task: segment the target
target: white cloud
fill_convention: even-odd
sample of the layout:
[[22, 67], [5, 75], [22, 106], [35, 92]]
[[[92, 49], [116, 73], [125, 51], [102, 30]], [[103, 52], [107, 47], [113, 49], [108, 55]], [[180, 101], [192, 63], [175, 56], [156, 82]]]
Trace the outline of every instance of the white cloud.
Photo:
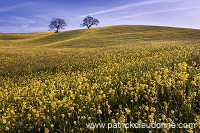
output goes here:
[[25, 18], [16, 16], [11, 18], [14, 19], [12, 21], [20, 23], [35, 23], [35, 21]]
[[24, 29], [29, 27], [31, 25], [27, 24], [23, 24], [22, 27]]
[[[134, 7], [142, 6], [152, 4], [163, 2], [167, 1], [168, 0], [150, 0], [141, 2], [133, 3], [132, 3], [116, 7], [108, 9], [93, 13], [88, 14], [90, 15], [94, 15], [106, 13], [120, 10]], [[77, 17], [80, 18], [87, 16], [85, 15], [83, 15], [81, 16]], [[175, 0], [170, 0], [168, 1], [173, 2]]]
[[13, 24], [31, 24], [32, 22], [32, 24], [36, 22], [33, 20], [22, 17], [16, 16], [12, 16], [12, 17], [4, 19], [1, 19], [0, 22], [8, 23]]
[[9, 31], [17, 32], [23, 29], [24, 30], [30, 27], [31, 25], [29, 24], [32, 24], [37, 23], [33, 20], [22, 17], [16, 16], [12, 16], [12, 17], [0, 20], [0, 22], [9, 23], [13, 26], [11, 26], [1, 27], [1, 31], [6, 32], [11, 32]]
[[200, 6], [192, 6], [192, 7], [178, 8], [165, 10], [155, 11], [146, 13], [142, 13], [133, 15], [125, 16], [112, 19], [107, 20], [107, 21], [111, 21], [125, 18], [137, 17], [140, 16], [153, 14], [167, 12], [175, 11], [184, 10], [198, 8], [200, 8]]
[[33, 5], [35, 4], [32, 2], [27, 2], [25, 3], [24, 3], [12, 6], [3, 8], [0, 8], [0, 12], [4, 12], [9, 11], [14, 9], [23, 7]]

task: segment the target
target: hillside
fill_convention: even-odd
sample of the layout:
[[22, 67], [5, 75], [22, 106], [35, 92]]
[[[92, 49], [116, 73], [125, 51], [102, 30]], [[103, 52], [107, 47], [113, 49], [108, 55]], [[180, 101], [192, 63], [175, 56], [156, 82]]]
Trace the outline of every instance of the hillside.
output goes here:
[[200, 37], [200, 30], [193, 29], [175, 28], [170, 27], [150, 26], [143, 26], [139, 25], [134, 26], [128, 25], [124, 25], [120, 26], [112, 26], [88, 29], [74, 30], [61, 32], [57, 34], [53, 33], [0, 33], [0, 47], [22, 47], [35, 46], [62, 47], [66, 47], [70, 48], [79, 47], [85, 48], [92, 47], [100, 47], [116, 45], [123, 44], [128, 44], [135, 43], [143, 41], [167, 41], [190, 40], [198, 40]]
[[[56, 33], [0, 33], [0, 132], [3, 133], [25, 133], [29, 132], [36, 133], [41, 132], [43, 133], [66, 132], [113, 133], [129, 132], [140, 133], [161, 133], [198, 132], [200, 127], [200, 94], [199, 90], [200, 86], [200, 30], [154, 26], [138, 26], [122, 25], [97, 28], [67, 31]], [[167, 123], [176, 124], [176, 128], [127, 128], [122, 126], [129, 122], [134, 123]], [[99, 128], [97, 123], [112, 124], [124, 123], [121, 127], [113, 128]], [[185, 128], [178, 127], [180, 123], [186, 123]]]
[[67, 61], [77, 60], [79, 56], [84, 57], [82, 56], [88, 57], [95, 54], [100, 54], [106, 51], [112, 53], [117, 51], [121, 52], [125, 50], [130, 51], [143, 48], [148, 47], [160, 45], [170, 45], [174, 47], [173, 45], [179, 44], [179, 42], [184, 42], [188, 44], [194, 44], [200, 41], [200, 30], [168, 27], [154, 26], [132, 25], [121, 25], [117, 26], [112, 26], [87, 29], [64, 31], [57, 33], [48, 32], [40, 33], [0, 33], [0, 61], [2, 62], [0, 65], [0, 72], [3, 71], [7, 72], [10, 71], [14, 71], [30, 69], [35, 69], [53, 66], [65, 63]]

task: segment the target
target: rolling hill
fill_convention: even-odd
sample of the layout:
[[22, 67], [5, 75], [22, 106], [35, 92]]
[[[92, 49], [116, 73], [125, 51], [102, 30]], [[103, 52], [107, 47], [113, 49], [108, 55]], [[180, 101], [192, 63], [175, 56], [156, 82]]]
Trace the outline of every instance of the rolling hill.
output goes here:
[[[62, 64], [71, 60], [75, 60], [79, 58], [79, 56], [84, 56], [92, 58], [90, 55], [99, 54], [105, 51], [112, 53], [118, 51], [120, 52], [125, 51], [131, 51], [142, 48], [147, 47], [156, 47], [157, 45], [161, 45], [173, 47], [177, 47], [176, 44], [180, 44], [183, 42], [189, 44], [194, 44], [200, 41], [200, 30], [195, 29], [191, 29], [168, 27], [155, 26], [135, 25], [119, 25], [117, 26], [112, 26], [87, 29], [64, 31], [57, 33], [48, 32], [40, 33], [0, 33], [0, 61], [2, 62], [0, 65], [0, 70], [5, 71], [23, 70], [35, 68], [35, 69], [40, 68]], [[9, 63], [4, 61], [9, 60]], [[9, 64], [12, 63], [12, 66]], [[199, 59], [197, 56], [197, 60]]]
[[200, 37], [200, 31], [196, 29], [173, 28], [171, 27], [149, 26], [135, 25], [137, 26], [126, 25], [118, 26], [114, 26], [102, 27], [89, 29], [74, 30], [61, 32], [57, 34], [48, 32], [46, 33], [0, 33], [0, 47], [23, 47], [34, 46], [63, 47], [67, 47], [71, 48], [78, 47], [86, 48], [91, 47], [100, 47], [116, 45], [122, 44], [122, 45], [126, 44], [135, 43], [143, 41], [165, 41], [188, 40], [198, 40]]
[[[198, 132], [200, 127], [200, 94], [199, 90], [200, 86], [200, 30], [157, 26], [127, 25], [120, 25], [116, 26], [102, 27], [97, 28], [66, 31], [55, 33], [46, 32], [44, 33], [0, 33], [0, 133], [8, 132], [11, 133], [19, 132], [23, 133], [30, 132], [36, 133], [39, 132], [51, 133], [58, 132], [96, 132], [103, 133], [112, 132], [156, 133]], [[165, 123], [176, 124], [177, 128], [126, 128], [122, 126], [121, 128], [101, 128], [97, 126], [100, 123], [108, 124], [114, 126], [118, 123], [130, 123]], [[187, 128], [178, 128], [179, 123], [185, 123]]]

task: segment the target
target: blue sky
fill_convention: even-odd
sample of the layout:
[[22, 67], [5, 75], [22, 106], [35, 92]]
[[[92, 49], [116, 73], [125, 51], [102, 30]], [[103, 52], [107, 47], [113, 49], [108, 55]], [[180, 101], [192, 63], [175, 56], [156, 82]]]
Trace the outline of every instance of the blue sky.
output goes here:
[[61, 18], [65, 20], [68, 25], [64, 30], [70, 30], [84, 28], [79, 26], [86, 15], [90, 15], [98, 19], [101, 23], [97, 27], [116, 25], [150, 25], [167, 26], [176, 27], [193, 28], [200, 29], [200, 0], [0, 0], [0, 32], [16, 33], [19, 32], [48, 32], [48, 26], [50, 22], [53, 18]]

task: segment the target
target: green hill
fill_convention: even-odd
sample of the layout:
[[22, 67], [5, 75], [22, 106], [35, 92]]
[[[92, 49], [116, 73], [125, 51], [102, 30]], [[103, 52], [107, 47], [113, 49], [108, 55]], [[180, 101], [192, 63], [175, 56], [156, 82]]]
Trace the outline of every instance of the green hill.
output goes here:
[[113, 26], [103, 27], [89, 29], [74, 30], [61, 32], [57, 34], [53, 33], [0, 33], [0, 47], [6, 47], [13, 46], [15, 47], [20, 46], [24, 47], [33, 46], [37, 46], [60, 47], [100, 47], [116, 45], [122, 44], [126, 44], [135, 43], [143, 41], [152, 41], [157, 40], [155, 41], [163, 40], [170, 41], [170, 40], [174, 41], [179, 40], [192, 40], [200, 38], [200, 30], [193, 29], [175, 28], [170, 27], [150, 26], [146, 26], [138, 25], [134, 26], [130, 25], [122, 25], [117, 26]]
[[194, 44], [199, 42], [200, 36], [200, 30], [194, 29], [179, 28], [169, 27], [153, 26], [137, 25], [119, 25], [117, 26], [112, 26], [78, 30], [64, 31], [57, 33], [48, 32], [40, 33], [0, 33], [0, 61], [2, 62], [0, 65], [0, 71], [8, 71], [30, 69], [34, 68], [34, 69], [58, 65], [70, 61], [76, 60], [80, 57], [84, 56], [88, 58], [91, 55], [104, 53], [106, 51], [111, 54], [117, 52], [128, 51], [132, 52], [134, 50], [143, 48], [148, 47], [156, 47], [161, 45], [166, 46], [170, 45], [170, 47], [177, 47], [176, 44], [180, 45], [184, 42], [188, 44]]

